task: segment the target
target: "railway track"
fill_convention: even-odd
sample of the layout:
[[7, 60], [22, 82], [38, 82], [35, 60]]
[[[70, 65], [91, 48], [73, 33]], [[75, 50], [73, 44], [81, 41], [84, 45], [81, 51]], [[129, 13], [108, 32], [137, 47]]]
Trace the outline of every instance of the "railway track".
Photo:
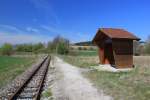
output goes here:
[[30, 75], [24, 79], [22, 80], [25, 82], [21, 82], [21, 79], [20, 82], [21, 85], [18, 86], [17, 89], [11, 91], [11, 89], [8, 90], [9, 95], [0, 97], [0, 100], [40, 100], [40, 96], [43, 85], [46, 75], [46, 74], [48, 70], [48, 68], [51, 58], [48, 56], [43, 59], [43, 60], [37, 67], [33, 68], [34, 71], [29, 72]]

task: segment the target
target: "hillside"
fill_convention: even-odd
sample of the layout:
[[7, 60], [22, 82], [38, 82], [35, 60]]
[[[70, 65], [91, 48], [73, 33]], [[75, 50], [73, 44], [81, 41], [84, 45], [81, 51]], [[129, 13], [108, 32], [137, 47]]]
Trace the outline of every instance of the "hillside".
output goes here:
[[74, 43], [74, 45], [83, 46], [93, 46], [95, 45], [91, 42], [93, 41], [84, 41], [86, 42], [82, 42]]

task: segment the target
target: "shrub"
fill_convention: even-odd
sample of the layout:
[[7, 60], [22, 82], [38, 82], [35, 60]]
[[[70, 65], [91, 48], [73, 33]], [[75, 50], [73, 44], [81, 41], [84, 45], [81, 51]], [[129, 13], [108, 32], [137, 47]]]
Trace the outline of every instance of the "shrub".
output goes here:
[[66, 39], [62, 37], [58, 36], [54, 38], [53, 41], [48, 43], [48, 47], [47, 48], [48, 52], [54, 52], [60, 54], [67, 54], [69, 51], [69, 40]]
[[149, 35], [145, 45], [145, 52], [146, 54], [150, 54], [150, 37]]
[[70, 47], [70, 50], [74, 50], [74, 48], [72, 47]]
[[13, 50], [13, 48], [11, 44], [7, 43], [5, 43], [1, 48], [1, 54], [4, 55], [11, 55]]
[[82, 47], [78, 47], [78, 50], [82, 50]]
[[40, 43], [36, 43], [38, 44], [19, 44], [15, 46], [15, 50], [18, 52], [34, 52], [36, 54], [40, 52], [45, 52], [46, 51], [45, 48], [44, 44]]
[[67, 54], [69, 52], [68, 48], [64, 42], [60, 42], [58, 45], [57, 49], [57, 53], [60, 54]]
[[94, 48], [92, 47], [88, 48], [91, 50], [94, 50]]
[[19, 44], [21, 45], [16, 45], [16, 51], [21, 52], [32, 52], [33, 50], [33, 45], [31, 44]]
[[40, 51], [40, 50], [44, 48], [44, 45], [41, 43], [39, 43], [31, 46], [34, 46], [32, 47], [34, 52]]
[[147, 43], [145, 46], [145, 52], [146, 54], [150, 54], [150, 43]]
[[87, 50], [86, 46], [85, 48], [84, 46], [83, 50]]

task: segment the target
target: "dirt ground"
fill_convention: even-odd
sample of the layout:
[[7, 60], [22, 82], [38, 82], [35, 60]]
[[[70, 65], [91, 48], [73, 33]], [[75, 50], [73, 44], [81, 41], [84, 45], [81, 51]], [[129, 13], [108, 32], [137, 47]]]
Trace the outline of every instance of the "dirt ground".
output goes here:
[[66, 63], [59, 58], [57, 57], [56, 56], [51, 67], [54, 67], [55, 69], [55, 74], [53, 79], [54, 79], [53, 83], [51, 87], [51, 91], [53, 95], [53, 99], [56, 100], [112, 100], [112, 97], [105, 95], [102, 90], [97, 90], [92, 84], [89, 80], [82, 76], [81, 72], [80, 74], [80, 69], [76, 67]]

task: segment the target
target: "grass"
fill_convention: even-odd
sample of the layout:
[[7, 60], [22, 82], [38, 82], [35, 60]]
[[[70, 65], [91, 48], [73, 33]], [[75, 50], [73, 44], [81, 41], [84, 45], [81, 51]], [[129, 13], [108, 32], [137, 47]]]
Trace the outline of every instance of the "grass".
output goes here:
[[52, 94], [53, 95], [50, 88], [47, 89], [49, 90], [46, 90], [43, 94], [42, 92], [42, 97], [48, 99], [49, 100], [53, 100]]
[[118, 73], [104, 72], [92, 71], [88, 73], [85, 74], [97, 88], [102, 89], [103, 89], [106, 94], [110, 95], [116, 100], [148, 100], [150, 97], [150, 81], [149, 83], [150, 75], [150, 70], [144, 69], [143, 73], [140, 68], [138, 68], [131, 72], [122, 72]]
[[96, 56], [97, 54], [97, 50], [71, 50], [70, 53], [71, 51], [70, 55], [79, 56]]
[[[85, 76], [85, 77], [89, 78], [93, 85], [99, 89], [103, 89], [104, 93], [113, 97], [114, 99], [115, 100], [148, 100], [150, 97], [150, 57], [146, 57], [142, 56], [144, 57], [134, 57], [134, 63], [136, 67], [133, 71], [129, 72], [124, 72], [114, 73], [110, 72], [96, 71], [96, 70], [83, 73]], [[61, 56], [65, 61], [71, 64], [75, 65], [79, 67], [85, 68], [89, 68], [89, 66], [97, 65], [99, 60], [97, 56], [84, 56], [81, 54], [82, 55], [74, 56]]]
[[68, 55], [60, 55], [62, 56], [59, 56], [67, 62], [76, 66], [83, 68], [87, 68], [91, 66], [95, 66], [98, 65], [98, 60], [95, 60], [99, 58], [97, 57], [95, 57], [97, 53], [97, 51], [92, 51], [84, 50], [84, 51], [82, 50], [78, 50], [73, 52], [77, 55], [70, 55], [72, 54]]
[[97, 55], [97, 51], [96, 50], [90, 51], [88, 50], [84, 51], [86, 50], [81, 50], [79, 51], [78, 49], [77, 54], [80, 56], [96, 56]]
[[0, 56], [0, 88], [2, 87], [11, 81], [18, 75], [25, 71], [27, 68], [27, 67], [31, 66], [31, 65], [35, 60], [34, 58], [30, 57], [18, 57], [4, 56]]

